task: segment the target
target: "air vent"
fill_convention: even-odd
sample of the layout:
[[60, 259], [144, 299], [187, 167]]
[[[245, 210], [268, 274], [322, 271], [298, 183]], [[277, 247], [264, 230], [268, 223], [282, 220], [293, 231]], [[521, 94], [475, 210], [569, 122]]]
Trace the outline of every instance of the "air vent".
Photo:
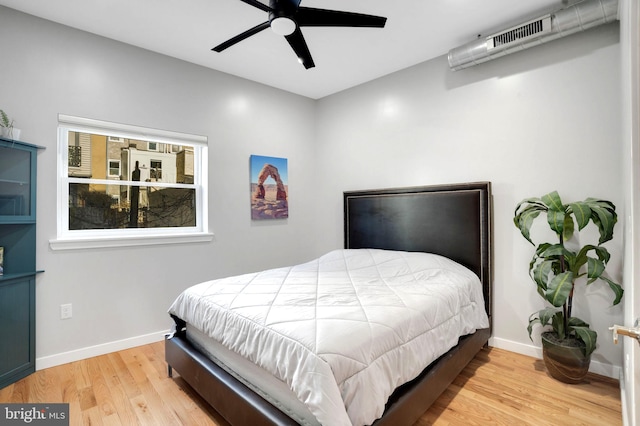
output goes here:
[[468, 43], [450, 50], [448, 56], [449, 67], [453, 70], [459, 70], [552, 41], [596, 26], [615, 21], [618, 14], [618, 0], [582, 0], [569, 6], [528, 21], [516, 26], [485, 37], [479, 37]]
[[547, 15], [540, 18], [521, 25], [492, 36], [487, 39], [487, 49], [492, 49], [502, 47], [507, 47], [513, 44], [518, 44], [524, 41], [534, 38], [551, 31], [551, 15]]

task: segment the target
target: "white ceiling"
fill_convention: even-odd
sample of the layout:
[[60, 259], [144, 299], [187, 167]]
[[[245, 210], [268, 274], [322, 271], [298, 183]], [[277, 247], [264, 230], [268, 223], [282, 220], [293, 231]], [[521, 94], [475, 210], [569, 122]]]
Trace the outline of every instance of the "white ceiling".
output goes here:
[[315, 99], [329, 95], [447, 53], [452, 48], [470, 41], [475, 38], [561, 8], [567, 0], [357, 0], [303, 0], [301, 6], [346, 11], [384, 16], [388, 18], [385, 28], [306, 28], [302, 30], [316, 65], [313, 69], [305, 70], [284, 38], [267, 29], [220, 53], [213, 52], [210, 48], [268, 19], [267, 13], [238, 0], [0, 0], [0, 4], [33, 15], [153, 51]]

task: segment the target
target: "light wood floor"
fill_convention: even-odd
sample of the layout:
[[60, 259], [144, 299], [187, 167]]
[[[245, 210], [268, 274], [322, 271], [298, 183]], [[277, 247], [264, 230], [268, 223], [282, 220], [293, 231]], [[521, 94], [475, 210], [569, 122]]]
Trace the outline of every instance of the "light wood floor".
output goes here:
[[[0, 402], [33, 403], [69, 402], [71, 425], [228, 425], [201, 400], [176, 373], [173, 379], [167, 377], [164, 359], [164, 342], [151, 344], [43, 370], [0, 390]], [[546, 375], [542, 361], [498, 349], [483, 349], [416, 425], [420, 426], [433, 425], [563, 425], [621, 425], [621, 407], [618, 381], [590, 374], [582, 385], [565, 385]]]

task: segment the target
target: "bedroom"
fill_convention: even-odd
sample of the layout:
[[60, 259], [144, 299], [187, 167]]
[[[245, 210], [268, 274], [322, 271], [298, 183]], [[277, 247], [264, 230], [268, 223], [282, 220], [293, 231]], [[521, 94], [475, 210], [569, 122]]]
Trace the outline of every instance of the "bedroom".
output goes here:
[[[595, 195], [612, 200], [622, 210], [626, 199], [625, 162], [629, 148], [623, 143], [619, 24], [607, 25], [462, 72], [451, 73], [443, 56], [317, 101], [227, 75], [3, 8], [0, 12], [0, 38], [16, 46], [10, 63], [4, 63], [0, 85], [2, 108], [11, 112], [25, 140], [47, 147], [39, 156], [37, 265], [46, 271], [37, 280], [37, 364], [41, 368], [156, 340], [171, 326], [165, 310], [183, 287], [214, 277], [303, 262], [342, 245], [342, 191], [347, 190], [489, 180], [494, 185], [495, 309], [493, 346], [535, 355], [536, 349], [526, 334], [527, 315], [540, 304], [525, 277], [529, 252], [511, 221], [514, 207], [521, 199], [555, 189], [576, 200]], [[209, 141], [211, 243], [66, 251], [51, 251], [49, 241], [56, 238], [56, 129], [58, 113], [205, 135]], [[250, 220], [247, 196], [248, 158], [254, 154], [289, 158], [290, 216], [285, 222], [257, 223]], [[594, 360], [601, 374], [615, 376], [622, 365], [622, 348], [603, 338]], [[607, 336], [606, 326], [624, 322], [622, 306], [610, 309], [604, 299], [593, 309], [600, 336]], [[621, 217], [612, 246], [612, 268], [622, 278], [624, 221]], [[550, 168], [563, 168], [562, 175], [541, 174], [535, 162], [546, 161]], [[60, 304], [73, 303], [73, 319], [60, 321]], [[588, 189], [572, 178], [588, 170]], [[578, 158], [567, 164], [564, 158]]]

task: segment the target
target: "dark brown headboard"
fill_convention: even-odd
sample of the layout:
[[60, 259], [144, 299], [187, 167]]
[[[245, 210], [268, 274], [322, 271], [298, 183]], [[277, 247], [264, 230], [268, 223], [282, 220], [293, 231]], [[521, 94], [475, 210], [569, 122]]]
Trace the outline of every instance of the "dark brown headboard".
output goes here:
[[393, 250], [428, 252], [443, 255], [469, 268], [479, 276], [483, 284], [487, 313], [491, 316], [492, 261], [491, 256], [491, 182], [479, 182], [431, 186], [344, 192], [345, 248], [373, 248]]

